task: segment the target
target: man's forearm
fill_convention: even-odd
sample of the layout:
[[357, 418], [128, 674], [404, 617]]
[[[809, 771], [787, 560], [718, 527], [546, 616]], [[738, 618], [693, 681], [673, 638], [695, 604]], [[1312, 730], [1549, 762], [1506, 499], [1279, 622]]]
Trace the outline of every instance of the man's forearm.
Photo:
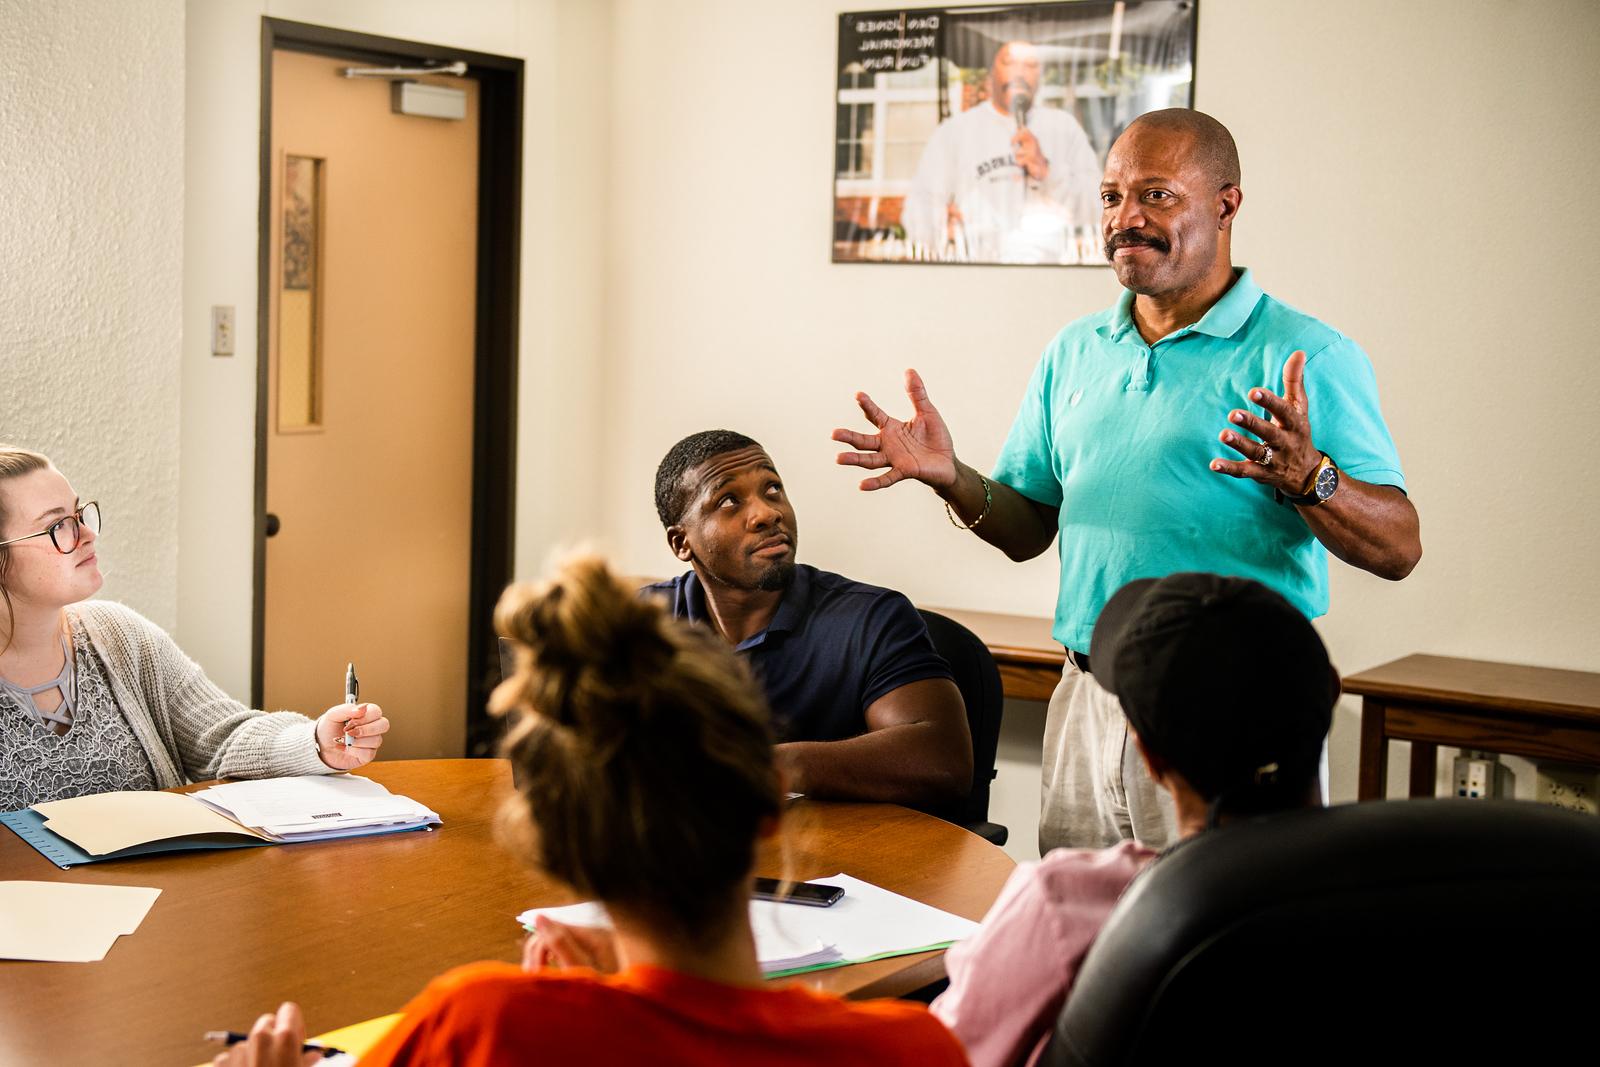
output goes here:
[[873, 731], [854, 738], [827, 742], [793, 742], [777, 745], [778, 762], [788, 776], [788, 789], [823, 799], [843, 799], [904, 804], [913, 807], [946, 809], [958, 803], [971, 788], [970, 758], [964, 762], [944, 744], [941, 733], [933, 723], [908, 723]]
[[[978, 523], [972, 532], [987, 542], [999, 548], [1015, 561], [1031, 559], [1048, 549], [1056, 534], [1055, 510], [1034, 502], [1008, 486], [982, 476], [973, 468], [957, 460], [955, 484], [940, 494], [964, 524]], [[988, 512], [985, 516], [985, 480], [988, 486]]]
[[1319, 506], [1297, 509], [1315, 536], [1334, 555], [1345, 562], [1390, 580], [1398, 580], [1408, 576], [1421, 556], [1419, 520], [1416, 510], [1404, 493], [1395, 487], [1365, 483], [1343, 475], [1335, 493]]

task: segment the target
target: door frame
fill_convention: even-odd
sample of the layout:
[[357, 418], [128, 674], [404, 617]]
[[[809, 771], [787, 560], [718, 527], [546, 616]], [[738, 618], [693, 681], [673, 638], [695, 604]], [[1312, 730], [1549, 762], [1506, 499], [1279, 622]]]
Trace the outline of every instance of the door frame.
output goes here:
[[303, 52], [380, 66], [464, 60], [480, 87], [472, 486], [466, 705], [466, 755], [492, 755], [500, 731], [485, 711], [488, 695], [500, 677], [498, 646], [492, 619], [493, 606], [512, 575], [515, 504], [515, 464], [524, 80], [524, 60], [265, 17], [261, 18], [260, 173], [258, 263], [257, 378], [251, 681], [252, 706], [262, 706], [265, 631], [266, 501], [269, 365], [268, 337], [270, 285], [272, 149], [272, 56], [275, 49]]

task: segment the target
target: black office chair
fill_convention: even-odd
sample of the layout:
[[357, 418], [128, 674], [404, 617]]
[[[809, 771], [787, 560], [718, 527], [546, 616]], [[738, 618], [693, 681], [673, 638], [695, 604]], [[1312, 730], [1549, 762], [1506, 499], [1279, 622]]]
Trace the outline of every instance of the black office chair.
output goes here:
[[986, 645], [966, 627], [936, 612], [919, 609], [936, 650], [949, 664], [965, 704], [973, 750], [973, 782], [966, 803], [955, 820], [996, 845], [1004, 845], [1009, 836], [1005, 826], [987, 821], [991, 783], [996, 775], [995, 762], [1004, 703], [1003, 691], [998, 669]]
[[1087, 956], [1042, 1061], [1055, 1067], [1163, 1063], [1300, 1063], [1467, 1062], [1548, 1062], [1543, 1049], [1595, 1054], [1587, 1032], [1600, 990], [1600, 819], [1528, 803], [1444, 799], [1370, 803], [1289, 813], [1222, 826], [1183, 843], [1135, 880]]

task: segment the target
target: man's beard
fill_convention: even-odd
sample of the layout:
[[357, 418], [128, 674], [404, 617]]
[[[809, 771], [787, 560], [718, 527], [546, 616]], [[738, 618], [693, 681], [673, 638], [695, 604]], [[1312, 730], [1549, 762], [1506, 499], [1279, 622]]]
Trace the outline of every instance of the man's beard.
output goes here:
[[769, 592], [785, 590], [792, 583], [796, 564], [792, 561], [785, 560], [775, 562], [764, 571], [758, 578], [755, 584], [757, 590]]

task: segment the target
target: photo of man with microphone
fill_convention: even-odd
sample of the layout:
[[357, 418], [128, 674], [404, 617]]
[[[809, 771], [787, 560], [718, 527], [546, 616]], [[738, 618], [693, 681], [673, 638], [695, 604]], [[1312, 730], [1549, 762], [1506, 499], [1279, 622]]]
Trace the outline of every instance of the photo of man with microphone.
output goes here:
[[1025, 40], [1007, 40], [997, 46], [987, 74], [987, 99], [939, 124], [928, 141], [905, 197], [901, 220], [914, 259], [966, 262], [1035, 263], [1072, 263], [1084, 261], [1079, 245], [1086, 233], [1091, 246], [1098, 231], [1100, 162], [1078, 120], [1064, 108], [1037, 106], [1041, 67], [1038, 47]]

